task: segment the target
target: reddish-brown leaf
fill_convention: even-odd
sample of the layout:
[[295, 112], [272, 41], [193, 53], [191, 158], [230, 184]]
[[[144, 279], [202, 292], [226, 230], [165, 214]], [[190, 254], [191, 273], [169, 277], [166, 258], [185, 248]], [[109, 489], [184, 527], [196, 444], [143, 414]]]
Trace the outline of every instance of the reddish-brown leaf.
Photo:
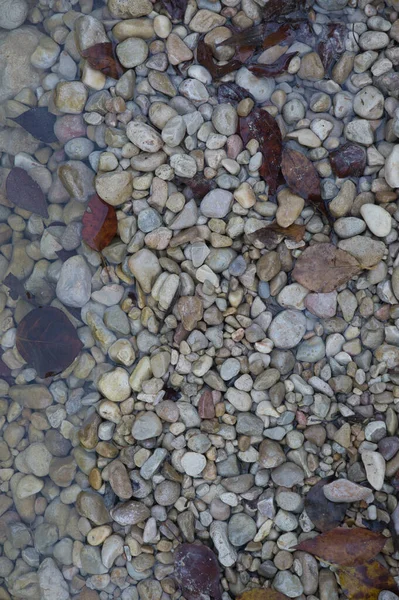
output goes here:
[[361, 267], [357, 259], [347, 252], [339, 249], [331, 243], [323, 243], [308, 247], [297, 260], [292, 275], [295, 280], [308, 289], [315, 292], [329, 293], [348, 281], [361, 271]]
[[18, 351], [27, 363], [35, 369], [41, 378], [47, 377], [60, 373], [70, 365], [79, 353], [83, 345], [77, 335], [75, 328], [65, 314], [60, 310], [54, 307], [47, 306], [35, 309], [27, 314], [19, 323], [16, 333], [16, 344]]
[[178, 581], [184, 596], [189, 600], [198, 600], [206, 594], [215, 600], [220, 600], [221, 596], [221, 590], [220, 581], [221, 575], [218, 561], [216, 556], [210, 548], [202, 544], [196, 544], [187, 543], [179, 545], [175, 552], [175, 569], [174, 573]]
[[321, 199], [321, 194], [320, 179], [316, 169], [311, 161], [305, 155], [298, 151], [285, 147], [282, 154], [282, 162], [281, 167], [283, 175], [289, 187], [296, 193], [306, 200], [315, 203], [319, 203]]
[[328, 500], [325, 496], [323, 491], [324, 485], [333, 481], [335, 477], [329, 477], [321, 480], [310, 489], [305, 498], [305, 509], [307, 514], [316, 527], [323, 532], [329, 531], [335, 528], [341, 524], [350, 505], [346, 503], [335, 503]]
[[348, 529], [339, 527], [310, 539], [306, 540], [297, 545], [297, 549], [312, 554], [325, 561], [331, 563], [344, 566], [350, 566], [360, 565], [374, 558], [382, 549], [386, 543], [386, 539], [382, 534], [373, 532], [367, 529], [357, 528]]
[[392, 576], [387, 569], [376, 560], [371, 560], [365, 564], [352, 567], [347, 567], [339, 568], [338, 573], [339, 582], [344, 592], [349, 600], [378, 600], [380, 592], [384, 590], [388, 590], [398, 594], [398, 588]]
[[306, 230], [304, 225], [293, 224], [286, 228], [281, 227], [275, 222], [257, 230], [249, 236], [251, 241], [258, 241], [266, 246], [268, 250], [274, 249], [284, 238], [288, 238], [296, 242], [300, 242], [302, 240]]
[[262, 42], [262, 48], [267, 49], [271, 47], [285, 42], [286, 45], [290, 44], [295, 38], [295, 34], [291, 26], [286, 24], [280, 26], [277, 30], [271, 33], [264, 38]]
[[117, 230], [117, 221], [116, 212], [114, 208], [102, 200], [98, 195], [94, 195], [90, 200], [86, 211], [83, 216], [82, 221], [83, 226], [82, 233], [82, 238], [89, 246], [95, 250], [100, 251], [109, 245], [116, 234]]
[[[214, 79], [220, 78], [227, 74], [239, 69], [242, 65], [252, 54], [253, 50], [246, 48], [242, 49], [242, 54], [239, 54], [223, 65], [218, 65], [214, 60], [211, 47], [205, 43], [204, 39], [200, 39], [197, 46], [197, 61], [208, 70]], [[239, 48], [236, 49], [239, 53]]]
[[58, 140], [54, 132], [54, 127], [56, 120], [56, 116], [48, 111], [48, 107], [34, 107], [26, 111], [17, 117], [13, 118], [12, 119], [37, 139], [45, 143], [50, 143], [57, 142]]
[[245, 592], [241, 595], [237, 597], [237, 600], [289, 600], [287, 596], [277, 591], [270, 588], [255, 588]]
[[123, 74], [125, 70], [120, 63], [115, 53], [112, 42], [102, 42], [104, 43], [99, 43], [81, 52], [82, 57], [86, 59], [91, 67], [114, 79], [119, 79]]
[[248, 70], [258, 77], [273, 77], [278, 75], [284, 72], [287, 68], [292, 58], [297, 55], [297, 51], [292, 53], [289, 53], [282, 56], [277, 60], [273, 63], [269, 65], [259, 64], [254, 64], [247, 66]]
[[233, 82], [227, 82], [229, 83], [224, 83], [219, 86], [217, 91], [218, 95], [218, 100], [219, 104], [228, 103], [233, 105], [239, 103], [240, 101], [249, 97], [254, 100], [252, 94], [240, 86]]
[[366, 164], [366, 152], [364, 148], [351, 142], [348, 142], [330, 153], [330, 160], [332, 169], [335, 175], [341, 178], [351, 177], [349, 176], [358, 177], [362, 177]]
[[269, 194], [275, 194], [277, 187], [277, 183], [280, 170], [282, 151], [282, 138], [280, 129], [275, 119], [266, 111], [256, 108], [246, 117], [241, 117], [239, 121], [239, 131], [245, 146], [250, 139], [256, 139], [259, 143], [259, 149], [263, 156], [263, 162], [259, 172], [269, 186]]
[[6, 192], [8, 200], [20, 208], [39, 215], [48, 219], [48, 213], [46, 199], [44, 194], [41, 188], [25, 170], [19, 167], [13, 167], [8, 175], [6, 182]]

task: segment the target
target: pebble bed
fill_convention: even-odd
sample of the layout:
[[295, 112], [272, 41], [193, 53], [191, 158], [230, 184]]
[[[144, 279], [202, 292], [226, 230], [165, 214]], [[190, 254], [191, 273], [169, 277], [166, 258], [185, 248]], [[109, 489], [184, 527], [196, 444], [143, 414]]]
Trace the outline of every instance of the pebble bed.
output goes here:
[[[174, 577], [174, 551], [181, 542], [202, 542], [215, 550], [221, 569], [222, 600], [232, 599], [248, 588], [269, 586], [291, 598], [302, 600], [337, 600], [342, 597], [334, 573], [308, 553], [295, 551], [296, 543], [318, 533], [303, 507], [307, 493], [322, 477], [335, 476], [325, 493], [332, 502], [348, 502], [347, 523], [383, 522], [387, 542], [382, 555], [393, 576], [399, 576], [399, 558], [389, 533], [391, 514], [398, 520], [399, 410], [399, 0], [317, 0], [312, 8], [314, 31], [332, 21], [346, 24], [345, 51], [328, 74], [315, 50], [300, 41], [265, 49], [260, 62], [271, 64], [287, 51], [296, 52], [285, 73], [274, 78], [258, 78], [244, 67], [218, 81], [196, 59], [196, 46], [203, 35], [219, 61], [231, 59], [234, 48], [214, 45], [231, 36], [231, 24], [240, 31], [260, 22], [266, 0], [189, 0], [182, 22], [174, 22], [160, 3], [147, 0], [0, 0], [0, 280], [12, 272], [42, 304], [66, 310], [84, 346], [67, 371], [43, 380], [16, 350], [16, 326], [32, 308], [26, 299], [13, 300], [6, 285], [0, 287], [0, 340], [3, 362], [11, 369], [14, 385], [0, 378], [0, 600], [176, 600], [182, 595]], [[276, 118], [287, 145], [308, 155], [321, 178], [322, 194], [333, 218], [331, 222], [285, 186], [272, 198], [259, 171], [264, 157], [255, 138], [245, 145], [238, 133], [238, 118], [248, 115], [255, 103]], [[331, 241], [357, 258], [366, 269], [333, 292], [311, 292], [290, 277], [296, 260], [307, 246]], [[82, 217], [94, 192], [117, 210], [118, 235], [101, 255], [82, 242]], [[27, 170], [47, 196], [49, 219], [11, 205], [4, 184], [13, 166]], [[57, 144], [42, 144], [11, 119], [38, 105], [56, 115]], [[334, 176], [329, 154], [347, 141], [364, 147], [368, 162], [361, 178]], [[90, 67], [81, 52], [111, 39], [125, 72], [117, 81]], [[282, 240], [270, 252], [250, 235], [274, 219], [283, 228], [295, 223], [307, 227], [303, 241]], [[217, 103], [220, 81], [238, 83], [249, 95], [237, 105]], [[181, 182], [200, 175], [216, 184], [205, 196], [195, 195]], [[382, 592], [380, 600], [398, 599], [392, 592]], [[63, 262], [59, 251], [76, 252]]]

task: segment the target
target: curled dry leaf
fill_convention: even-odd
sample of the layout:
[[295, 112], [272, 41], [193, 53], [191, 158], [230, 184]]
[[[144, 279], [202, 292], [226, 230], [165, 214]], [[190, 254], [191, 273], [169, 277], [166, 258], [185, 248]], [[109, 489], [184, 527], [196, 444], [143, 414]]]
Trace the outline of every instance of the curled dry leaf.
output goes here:
[[352, 567], [356, 565], [360, 565], [374, 558], [382, 549], [386, 543], [386, 539], [382, 534], [373, 532], [367, 529], [357, 528], [350, 529], [339, 527], [310, 539], [304, 541], [297, 545], [297, 549], [311, 554], [316, 556], [320, 559], [333, 564]]
[[325, 69], [329, 69], [334, 61], [338, 60], [340, 56], [345, 50], [345, 42], [348, 32], [345, 24], [341, 23], [332, 23], [322, 28], [322, 39], [318, 42], [317, 51], [321, 59]]
[[282, 56], [273, 63], [269, 65], [259, 64], [248, 65], [248, 70], [258, 77], [273, 77], [278, 75], [284, 72], [287, 68], [292, 58], [297, 55], [297, 51], [292, 53], [289, 53]]
[[291, 13], [304, 12], [306, 5], [306, 0], [284, 0], [283, 2], [280, 0], [269, 0], [265, 6], [263, 16], [263, 18], [265, 21], [273, 19], [277, 19], [281, 17], [285, 17]]
[[109, 245], [116, 234], [117, 230], [117, 221], [116, 212], [114, 208], [102, 200], [98, 195], [93, 195], [88, 204], [87, 209], [83, 216], [82, 221], [83, 226], [82, 233], [83, 240], [94, 250], [100, 251]]
[[104, 74], [114, 79], [119, 79], [125, 71], [117, 57], [112, 42], [102, 42], [104, 43], [99, 43], [81, 52], [82, 57], [86, 59], [89, 64], [93, 69], [101, 71]]
[[367, 162], [366, 152], [364, 148], [354, 143], [348, 142], [330, 153], [330, 160], [332, 169], [335, 175], [341, 178], [351, 177], [349, 176], [358, 177], [362, 177]]
[[273, 195], [276, 191], [281, 162], [282, 150], [282, 138], [280, 129], [275, 119], [266, 111], [256, 108], [246, 117], [241, 117], [239, 121], [239, 133], [245, 146], [250, 139], [256, 139], [259, 143], [259, 150], [263, 156], [263, 161], [259, 172], [269, 186], [269, 193]]
[[37, 308], [28, 313], [20, 322], [16, 332], [16, 345], [18, 351], [27, 363], [35, 369], [41, 378], [51, 376], [61, 372], [69, 366], [79, 353], [83, 345], [78, 336], [74, 327], [64, 312], [54, 307], [48, 307]]
[[279, 592], [269, 588], [255, 588], [245, 592], [241, 595], [237, 597], [237, 600], [288, 600], [287, 596]]
[[240, 101], [249, 97], [254, 100], [252, 94], [237, 84], [233, 82], [224, 83], [218, 86], [218, 100], [219, 104], [227, 103], [236, 104], [240, 102]]
[[323, 491], [324, 485], [332, 482], [335, 477], [328, 477], [321, 480], [310, 489], [305, 498], [305, 509], [307, 514], [319, 531], [325, 532], [334, 529], [342, 523], [349, 505], [346, 503], [335, 503], [328, 500], [325, 496]]
[[305, 234], [306, 228], [304, 225], [293, 224], [286, 228], [281, 227], [275, 222], [263, 228], [257, 230], [248, 236], [252, 242], [258, 241], [266, 246], [267, 249], [274, 249], [284, 238], [288, 238], [296, 242], [300, 242]]
[[48, 111], [47, 107], [35, 107], [26, 111], [17, 117], [12, 119], [37, 139], [45, 143], [50, 143], [57, 142], [58, 140], [54, 132], [54, 127], [56, 120], [56, 116]]
[[39, 215], [48, 219], [48, 213], [46, 199], [44, 194], [41, 188], [25, 170], [19, 167], [13, 167], [8, 175], [6, 182], [6, 190], [7, 198], [14, 204], [20, 208]]
[[393, 593], [398, 594], [398, 588], [392, 576], [387, 569], [376, 560], [372, 560], [364, 564], [353, 567], [347, 567], [339, 568], [338, 573], [339, 582], [344, 592], [349, 600], [378, 600], [380, 592], [384, 590], [392, 591]]
[[348, 281], [362, 270], [358, 260], [350, 254], [329, 243], [324, 243], [308, 247], [297, 260], [292, 274], [294, 279], [299, 283], [308, 289], [315, 292], [329, 293]]
[[218, 561], [213, 551], [208, 547], [202, 544], [194, 544], [187, 543], [179, 545], [175, 552], [175, 574], [184, 595], [188, 600], [198, 600], [205, 595], [211, 596], [212, 599], [217, 600], [221, 599], [220, 579], [221, 575]]

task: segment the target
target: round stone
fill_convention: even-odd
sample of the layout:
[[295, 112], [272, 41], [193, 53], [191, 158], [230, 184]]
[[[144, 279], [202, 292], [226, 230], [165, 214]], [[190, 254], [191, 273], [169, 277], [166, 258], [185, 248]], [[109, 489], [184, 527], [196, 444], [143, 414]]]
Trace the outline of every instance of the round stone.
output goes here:
[[145, 440], [157, 437], [162, 433], [162, 423], [156, 413], [149, 411], [139, 414], [133, 424], [132, 431], [133, 437], [137, 440]]
[[392, 226], [392, 217], [384, 208], [378, 205], [370, 204], [365, 204], [360, 208], [360, 212], [370, 231], [377, 237], [386, 237], [390, 233]]
[[231, 104], [218, 104], [214, 109], [212, 115], [212, 122], [217, 132], [224, 135], [229, 136], [235, 134], [238, 124], [238, 116], [236, 111]]
[[239, 513], [232, 516], [228, 524], [228, 537], [233, 546], [242, 546], [252, 540], [256, 534], [257, 528], [255, 522], [250, 516], [243, 513]]
[[201, 454], [193, 452], [186, 452], [181, 460], [181, 465], [185, 473], [190, 476], [194, 477], [198, 476], [202, 472], [206, 465], [206, 458]]
[[110, 372], [103, 374], [99, 380], [98, 385], [99, 391], [109, 400], [116, 402], [121, 402], [125, 400], [130, 396], [131, 392], [129, 381], [129, 373], [119, 366], [116, 369]]
[[133, 68], [143, 63], [146, 59], [148, 55], [148, 47], [145, 41], [139, 38], [129, 38], [117, 45], [116, 50], [117, 55], [122, 65], [128, 69]]
[[274, 318], [268, 330], [268, 336], [273, 342], [276, 347], [282, 349], [287, 349], [294, 348], [302, 339], [306, 331], [306, 318], [304, 314], [296, 310], [289, 309], [281, 312]]
[[353, 106], [354, 111], [359, 117], [372, 120], [381, 118], [384, 112], [384, 96], [375, 86], [366, 86], [355, 95]]

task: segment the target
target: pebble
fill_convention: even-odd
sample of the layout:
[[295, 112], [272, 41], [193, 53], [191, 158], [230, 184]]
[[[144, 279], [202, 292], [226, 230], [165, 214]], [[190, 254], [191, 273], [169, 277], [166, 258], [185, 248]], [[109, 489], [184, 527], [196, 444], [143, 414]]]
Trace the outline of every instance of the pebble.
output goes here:
[[363, 204], [360, 209], [361, 214], [371, 232], [377, 237], [386, 237], [390, 233], [392, 226], [392, 220], [391, 216], [383, 207], [372, 204]]
[[399, 143], [393, 146], [392, 150], [386, 160], [384, 170], [384, 175], [387, 182], [390, 187], [395, 188], [399, 188]]
[[190, 476], [195, 477], [199, 476], [204, 469], [206, 465], [206, 458], [201, 454], [194, 452], [186, 452], [181, 460], [181, 464], [183, 469], [186, 474]]
[[135, 420], [133, 424], [132, 431], [132, 435], [138, 440], [146, 440], [151, 438], [158, 437], [162, 432], [162, 423], [158, 416], [155, 413], [147, 411], [138, 416]]
[[385, 461], [383, 457], [380, 453], [371, 451], [364, 451], [361, 455], [362, 461], [364, 465], [366, 472], [367, 479], [371, 486], [377, 491], [381, 490], [384, 484], [386, 465]]
[[356, 502], [368, 499], [371, 493], [369, 489], [347, 480], [343, 479], [339, 479], [331, 483], [327, 484], [323, 487], [324, 496], [329, 500], [333, 502]]
[[230, 211], [233, 200], [233, 194], [226, 190], [216, 189], [205, 195], [200, 204], [200, 210], [203, 215], [209, 218], [224, 218]]
[[286, 349], [294, 348], [302, 339], [306, 330], [306, 317], [299, 311], [289, 309], [281, 312], [274, 318], [268, 330], [268, 335], [277, 348]]
[[85, 260], [82, 256], [74, 256], [66, 260], [61, 269], [60, 275], [57, 283], [56, 292], [58, 299], [66, 305], [79, 308], [82, 307], [89, 301], [91, 293], [91, 271]]

